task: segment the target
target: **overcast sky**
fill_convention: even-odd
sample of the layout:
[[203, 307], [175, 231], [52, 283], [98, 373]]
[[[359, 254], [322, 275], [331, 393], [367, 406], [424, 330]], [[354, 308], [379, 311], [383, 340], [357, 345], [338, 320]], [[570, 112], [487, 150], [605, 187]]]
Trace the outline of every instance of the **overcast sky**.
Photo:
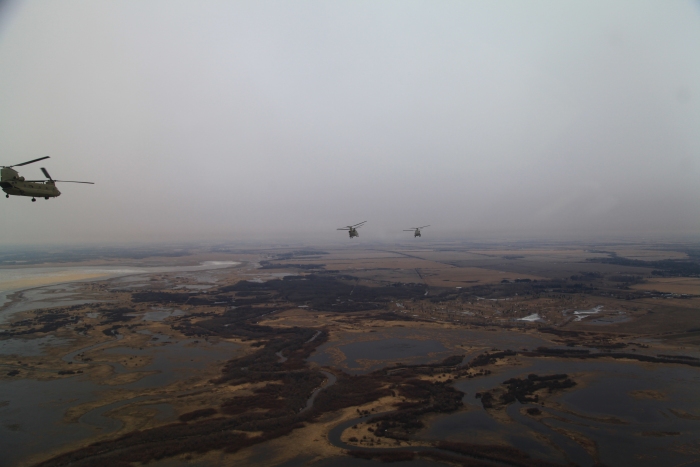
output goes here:
[[285, 237], [335, 241], [346, 237], [335, 228], [367, 220], [360, 240], [404, 239], [401, 229], [431, 223], [430, 238], [667, 238], [700, 235], [700, 2], [696, 1], [350, 1], [265, 2], [261, 1], [83, 1], [5, 2], [0, 9], [0, 166], [48, 155], [51, 159], [20, 168], [21, 176], [40, 179], [42, 165], [57, 179], [94, 181], [96, 185], [61, 184], [61, 197], [48, 201], [17, 197], [0, 200], [0, 244], [26, 243], [261, 239]]

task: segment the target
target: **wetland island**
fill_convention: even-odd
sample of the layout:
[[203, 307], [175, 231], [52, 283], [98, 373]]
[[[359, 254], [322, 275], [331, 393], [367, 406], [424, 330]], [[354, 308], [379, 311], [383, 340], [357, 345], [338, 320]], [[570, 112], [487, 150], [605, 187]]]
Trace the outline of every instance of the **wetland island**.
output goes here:
[[389, 462], [409, 466], [619, 466], [700, 465], [700, 246], [685, 244], [498, 244], [422, 243], [423, 247], [367, 245], [342, 248], [298, 247], [241, 248], [236, 246], [84, 250], [65, 252], [5, 252], [0, 257], [0, 462], [2, 466], [288, 466], [372, 466]]

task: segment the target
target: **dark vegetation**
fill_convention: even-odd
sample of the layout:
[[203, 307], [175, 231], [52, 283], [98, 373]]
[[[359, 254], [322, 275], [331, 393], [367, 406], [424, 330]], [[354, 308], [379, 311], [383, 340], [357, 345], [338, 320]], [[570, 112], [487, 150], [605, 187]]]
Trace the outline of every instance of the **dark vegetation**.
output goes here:
[[180, 415], [178, 418], [180, 422], [187, 422], [201, 418], [209, 417], [218, 413], [218, 410], [214, 408], [208, 408], [206, 409], [200, 409]]
[[101, 309], [100, 312], [103, 315], [102, 324], [108, 324], [118, 322], [122, 322], [129, 321], [135, 318], [134, 314], [136, 313], [136, 309], [125, 307], [118, 307], [120, 308]]
[[[288, 276], [280, 280], [274, 280], [261, 283], [242, 281], [234, 285], [218, 289], [220, 293], [235, 292], [268, 291], [278, 299], [300, 305], [306, 305], [313, 309], [326, 311], [345, 312], [365, 311], [383, 308], [391, 301], [399, 299], [422, 298], [425, 293], [425, 287], [421, 285], [410, 286], [401, 284], [393, 286], [371, 287], [356, 284], [352, 282], [340, 280], [337, 276], [332, 276], [325, 274], [311, 274], [306, 276]], [[241, 303], [237, 299], [236, 304]]]
[[536, 351], [523, 351], [518, 353], [524, 356], [532, 357], [555, 356], [561, 358], [569, 358], [588, 359], [605, 358], [628, 359], [652, 363], [662, 363], [666, 364], [673, 363], [686, 365], [700, 367], [700, 360], [690, 357], [672, 355], [655, 357], [651, 356], [632, 353], [612, 352], [609, 351], [593, 353], [588, 350], [582, 349], [555, 349], [543, 347], [538, 347]]
[[615, 252], [608, 252], [609, 258], [590, 258], [586, 261], [627, 266], [653, 268], [651, 274], [655, 276], [668, 277], [700, 277], [700, 258], [692, 255], [686, 260], [678, 260], [668, 259], [653, 261], [648, 261], [632, 259], [617, 256]]
[[70, 315], [68, 311], [73, 311], [81, 306], [71, 306], [73, 307], [56, 308], [49, 310], [38, 311], [34, 319], [27, 319], [11, 323], [11, 327], [16, 328], [27, 327], [27, 329], [19, 330], [13, 330], [3, 333], [3, 337], [32, 334], [35, 333], [49, 333], [65, 326], [75, 325], [79, 321], [79, 317], [74, 315]]
[[531, 467], [560, 467], [562, 465], [542, 460], [531, 458], [528, 453], [512, 447], [503, 445], [481, 445], [468, 443], [446, 442], [439, 442], [435, 444], [435, 449], [427, 448], [371, 449], [359, 449], [347, 451], [349, 455], [362, 459], [375, 459], [386, 463], [406, 461], [422, 458], [467, 467], [492, 467], [496, 466]]
[[280, 269], [291, 268], [305, 270], [321, 270], [325, 268], [325, 264], [316, 264], [312, 263], [296, 264], [288, 263], [290, 264], [274, 263], [267, 261], [261, 261], [261, 269]]
[[546, 389], [550, 393], [556, 390], [567, 389], [575, 386], [577, 384], [565, 374], [559, 374], [544, 376], [539, 376], [535, 374], [531, 374], [526, 378], [512, 378], [504, 382], [507, 387], [508, 392], [502, 397], [503, 402], [508, 403], [518, 400], [522, 404], [538, 401], [538, 395], [533, 395], [537, 390]]
[[463, 404], [462, 399], [465, 394], [451, 386], [451, 382], [433, 382], [417, 379], [409, 379], [395, 384], [391, 387], [396, 388], [399, 395], [417, 402], [408, 402], [400, 404], [397, 411], [374, 419], [378, 424], [374, 434], [379, 437], [385, 437], [400, 440], [408, 440], [410, 435], [425, 426], [419, 418], [428, 413], [447, 413], [457, 411]]
[[535, 374], [531, 374], [526, 378], [511, 378], [503, 383], [506, 387], [506, 392], [501, 394], [497, 399], [495, 390], [477, 393], [475, 397], [481, 399], [482, 404], [485, 409], [493, 408], [495, 404], [499, 403], [503, 405], [507, 405], [516, 401], [524, 404], [539, 401], [539, 397], [534, 393], [545, 388], [550, 393], [559, 390], [570, 388], [577, 384], [565, 374], [559, 374], [544, 376], [539, 376]]
[[277, 254], [274, 259], [281, 260], [288, 260], [298, 256], [309, 256], [326, 255], [330, 253], [324, 251], [318, 250], [297, 250], [292, 252]]
[[435, 444], [440, 449], [445, 450], [468, 456], [486, 460], [494, 461], [511, 466], [526, 467], [548, 467], [561, 466], [559, 464], [532, 458], [525, 452], [509, 446], [499, 445], [481, 445], [466, 443], [449, 442], [445, 441]]
[[186, 304], [198, 306], [213, 306], [222, 304], [228, 304], [230, 301], [230, 297], [222, 296], [211, 296], [201, 297], [201, 292], [184, 292], [180, 293], [174, 292], [146, 291], [132, 294], [132, 301], [136, 303], [143, 303], [154, 302], [164, 304]]
[[[490, 467], [506, 465], [513, 465], [518, 466], [525, 465], [534, 467], [538, 464], [523, 464], [521, 459], [511, 463], [498, 461], [492, 462], [482, 455], [478, 458], [471, 457], [467, 454], [459, 453], [455, 451], [449, 452], [451, 450], [439, 450], [428, 448], [423, 449], [415, 448], [406, 448], [404, 449], [365, 449], [349, 451], [348, 454], [354, 457], [362, 459], [375, 459], [385, 463], [408, 461], [418, 458], [435, 461], [452, 465], [458, 465], [464, 467]], [[553, 466], [559, 464], [539, 464], [544, 466]]]
[[469, 363], [469, 366], [472, 367], [485, 366], [496, 362], [498, 359], [517, 355], [517, 352], [510, 350], [503, 351], [498, 351], [490, 353], [486, 352], [473, 358]]

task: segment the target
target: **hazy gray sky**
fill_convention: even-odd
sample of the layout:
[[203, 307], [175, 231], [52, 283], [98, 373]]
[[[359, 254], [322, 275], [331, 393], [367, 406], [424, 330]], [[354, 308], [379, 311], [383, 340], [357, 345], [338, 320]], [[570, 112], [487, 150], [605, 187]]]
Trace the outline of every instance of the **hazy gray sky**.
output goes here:
[[6, 2], [0, 12], [0, 164], [12, 164], [49, 154], [51, 159], [21, 168], [21, 175], [39, 179], [42, 165], [57, 179], [95, 181], [96, 186], [63, 184], [58, 200], [2, 199], [0, 244], [96, 241], [228, 240], [305, 235], [313, 239], [344, 240], [337, 227], [366, 220], [361, 240], [404, 238], [403, 228], [431, 223], [432, 238], [526, 238], [700, 235], [700, 3], [696, 1], [364, 1], [81, 1]]

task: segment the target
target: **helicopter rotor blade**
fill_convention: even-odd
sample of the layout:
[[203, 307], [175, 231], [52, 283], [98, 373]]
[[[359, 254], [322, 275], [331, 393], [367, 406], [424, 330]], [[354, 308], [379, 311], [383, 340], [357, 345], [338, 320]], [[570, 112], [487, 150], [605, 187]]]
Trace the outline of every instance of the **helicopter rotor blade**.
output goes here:
[[23, 166], [36, 162], [46, 159], [50, 158], [49, 156], [45, 156], [43, 157], [29, 161], [18, 164], [12, 165], [13, 166], [8, 166], [8, 168], [14, 167], [18, 167]]
[[352, 226], [353, 227], [357, 227], [361, 226], [361, 225], [366, 223], [368, 221], [364, 221], [362, 222], [361, 222]]
[[91, 184], [95, 184], [94, 182], [76, 181], [55, 180], [54, 180], [50, 180], [54, 182], [70, 183], [74, 183]]
[[422, 229], [431, 226], [429, 225], [425, 225], [427, 226], [418, 227], [418, 229]]
[[50, 175], [46, 169], [42, 167], [41, 170], [44, 174], [49, 180], [53, 181], [52, 177]]
[[346, 227], [347, 228], [339, 228], [336, 230], [350, 230], [350, 229]]

